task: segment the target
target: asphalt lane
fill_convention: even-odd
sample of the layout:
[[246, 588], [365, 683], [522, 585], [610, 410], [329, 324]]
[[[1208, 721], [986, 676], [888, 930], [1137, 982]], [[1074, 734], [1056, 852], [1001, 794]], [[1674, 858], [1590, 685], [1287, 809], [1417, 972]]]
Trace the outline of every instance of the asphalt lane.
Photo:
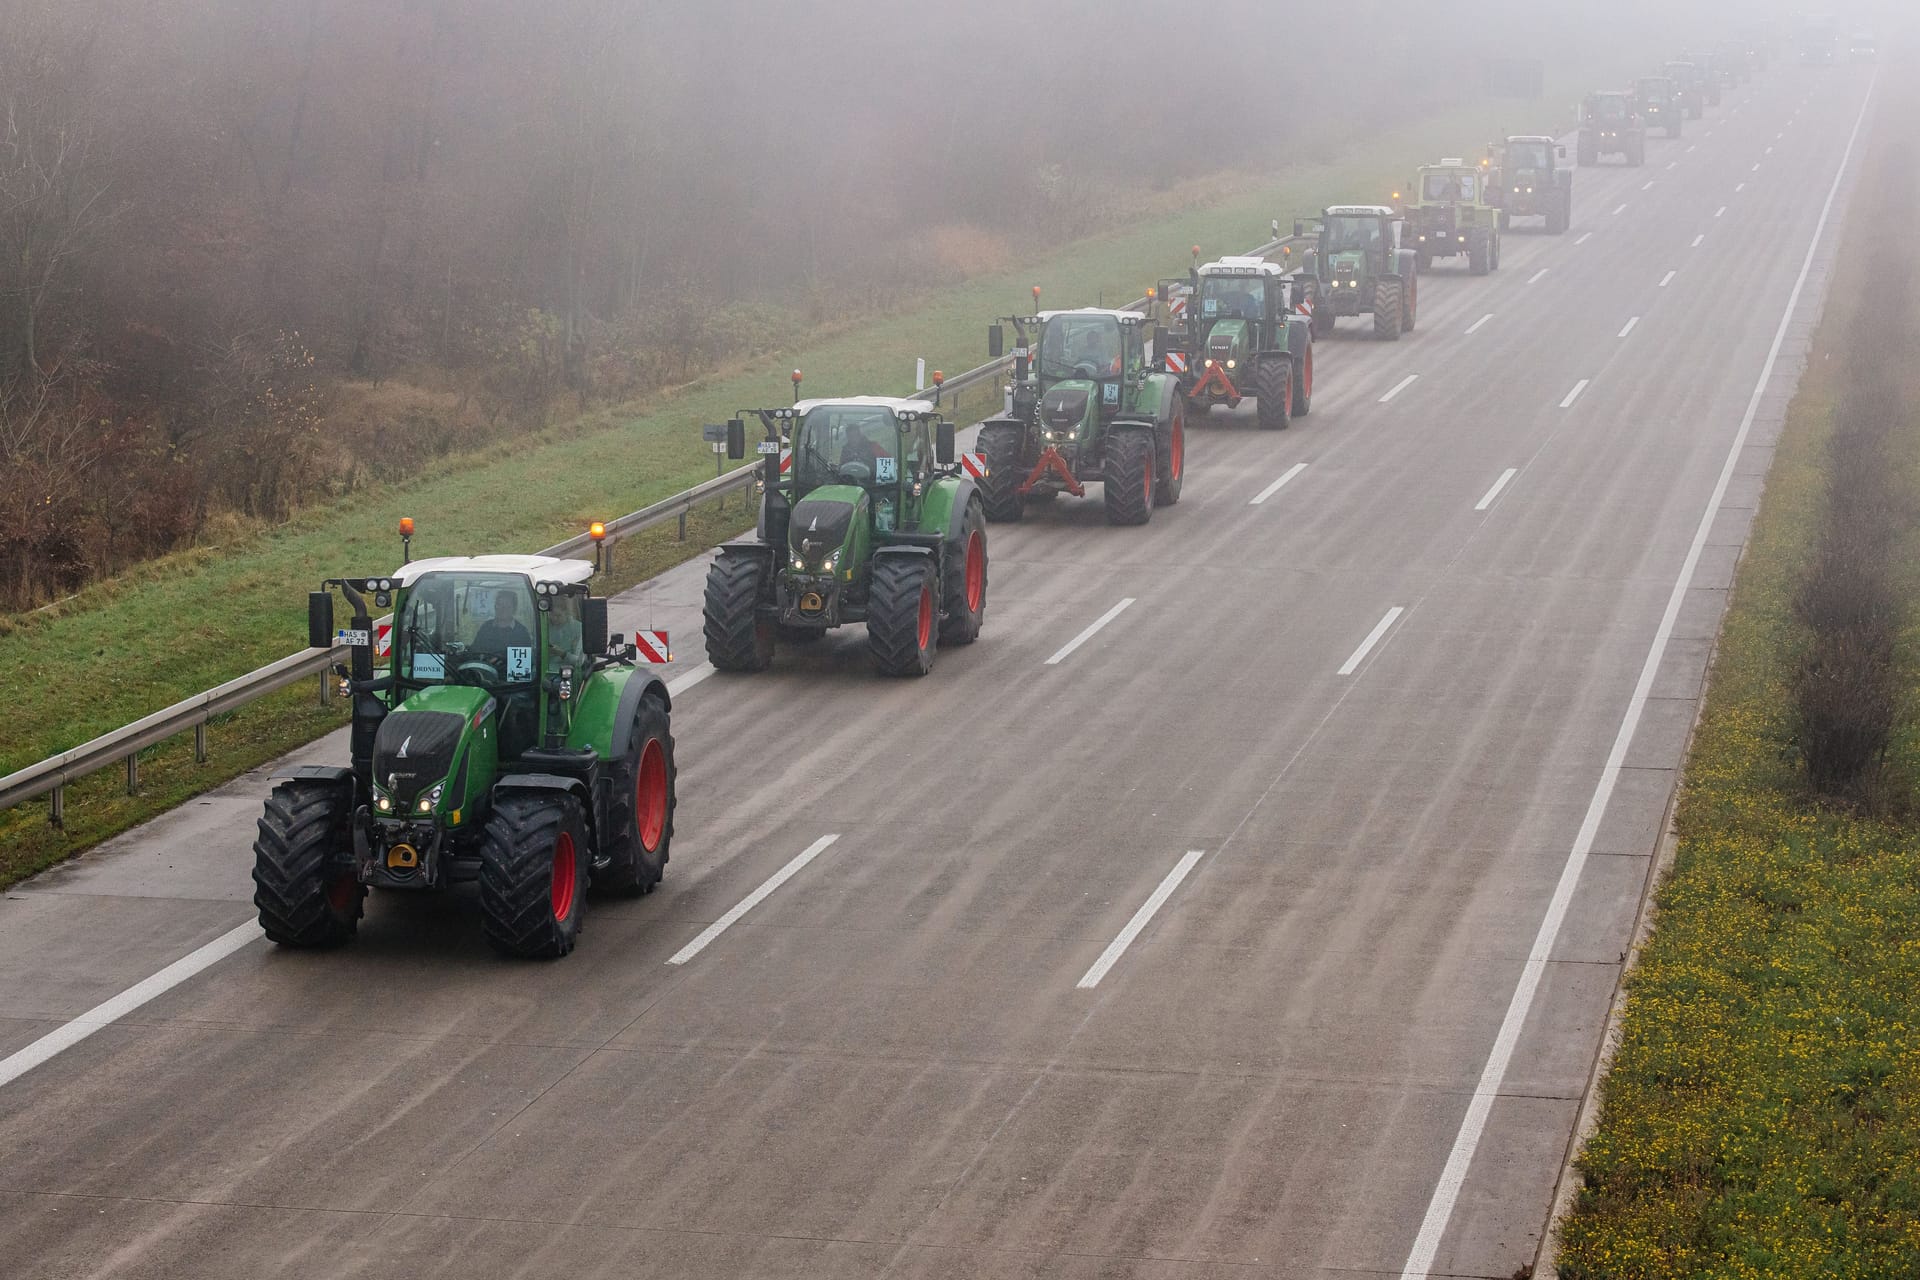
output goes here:
[[[316, 957], [250, 945], [0, 1089], [0, 1256], [21, 1276], [651, 1275], [1150, 1276], [1401, 1274], [1773, 336], [1868, 84], [1864, 75], [1777, 69], [1636, 169], [1583, 170], [1569, 235], [1512, 234], [1496, 277], [1427, 276], [1418, 334], [1391, 345], [1346, 328], [1322, 349], [1314, 415], [1278, 436], [1222, 412], [1190, 429], [1187, 498], [1142, 530], [1109, 530], [1095, 501], [1056, 501], [1021, 525], [993, 527], [988, 629], [911, 685], [872, 677], [857, 634], [785, 654], [764, 677], [700, 676], [697, 564], [623, 597], [616, 623], [675, 632], [682, 808], [667, 884], [646, 901], [594, 905], [580, 949], [561, 965], [507, 965], [485, 955], [468, 901], [379, 898], [352, 949]], [[1432, 1263], [1436, 1275], [1505, 1276], [1532, 1259], [1645, 882], [1730, 577], [1796, 368], [1791, 346], [1753, 430], [1598, 837]], [[7, 1054], [244, 922], [258, 776], [221, 790], [0, 901], [0, 1054]], [[836, 838], [682, 965], [674, 955], [828, 835]], [[1791, 333], [1804, 343], [1825, 290], [1822, 253]], [[1056, 664], [1047, 659], [1126, 599], [1134, 602]]]

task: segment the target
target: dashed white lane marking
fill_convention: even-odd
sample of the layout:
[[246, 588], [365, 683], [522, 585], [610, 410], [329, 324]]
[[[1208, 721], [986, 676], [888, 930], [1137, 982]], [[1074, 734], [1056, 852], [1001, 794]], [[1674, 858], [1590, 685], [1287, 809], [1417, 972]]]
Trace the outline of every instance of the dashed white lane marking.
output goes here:
[[1488, 313], [1475, 322], [1464, 333], [1471, 335], [1495, 318], [1493, 313]]
[[1308, 464], [1303, 462], [1295, 464], [1250, 500], [1249, 505], [1261, 505], [1291, 480], [1306, 469]]
[[1751, 172], [1757, 173], [1761, 167], [1761, 163], [1755, 163], [1752, 167]]
[[1686, 150], [1688, 154], [1692, 153], [1697, 149], [1696, 145], [1689, 145]]
[[1617, 216], [1623, 213], [1629, 206], [1628, 202], [1622, 202], [1613, 212], [1614, 216]]
[[1057, 665], [1117, 617], [1122, 612], [1136, 602], [1136, 598], [1124, 598], [1045, 661], [1044, 665]]
[[1617, 781], [1711, 529], [1724, 498], [1799, 303], [1874, 94], [1871, 86], [1846, 148], [1761, 374], [1678, 576], [1605, 765], [1529, 953], [1401, 1273], [1401, 1280], [1429, 1278], [1494, 1103], [1504, 1088], [1509, 1067]]
[[1537, 283], [1548, 275], [1551, 269], [1549, 268], [1542, 268], [1525, 282], [1529, 285]]
[[1577, 238], [1574, 243], [1576, 247], [1585, 243], [1595, 234], [1590, 230]]
[[1669, 271], [1661, 280], [1658, 287], [1664, 288], [1668, 286], [1677, 275], [1677, 270], [1675, 271]]
[[1714, 216], [1717, 219], [1722, 218], [1727, 211], [1728, 207], [1724, 205], [1719, 207]]
[[1484, 511], [1488, 509], [1503, 490], [1517, 473], [1517, 468], [1507, 468], [1475, 506], [1475, 511]]
[[1560, 408], [1565, 409], [1570, 408], [1590, 384], [1590, 379], [1582, 379], [1576, 384], [1560, 404]]
[[1629, 320], [1617, 336], [1622, 339], [1626, 338], [1637, 326], [1640, 321], [1640, 317], [1636, 316]]
[[1650, 180], [1642, 186], [1643, 192], [1652, 190], [1656, 182], [1654, 180]]
[[1736, 194], [1744, 192], [1747, 184], [1742, 182], [1737, 184], [1734, 190]]
[[1080, 989], [1095, 988], [1204, 855], [1204, 850], [1190, 850], [1184, 855], [1075, 986]]
[[1339, 670], [1338, 675], [1345, 676], [1353, 674], [1371, 651], [1404, 612], [1404, 607], [1395, 606], [1390, 608], [1383, 617]]
[[1679, 162], [1676, 160], [1669, 163], [1667, 167], [1668, 171], [1676, 170]]
[[770, 877], [757, 888], [667, 960], [668, 965], [683, 965], [696, 956], [730, 927], [840, 838], [838, 832], [821, 837]]
[[1690, 247], [1697, 248], [1704, 242], [1704, 233], [1696, 236], [1692, 242]]
[[1419, 374], [1410, 374], [1379, 398], [1379, 403], [1387, 403], [1393, 400], [1403, 391], [1414, 383], [1418, 378]]

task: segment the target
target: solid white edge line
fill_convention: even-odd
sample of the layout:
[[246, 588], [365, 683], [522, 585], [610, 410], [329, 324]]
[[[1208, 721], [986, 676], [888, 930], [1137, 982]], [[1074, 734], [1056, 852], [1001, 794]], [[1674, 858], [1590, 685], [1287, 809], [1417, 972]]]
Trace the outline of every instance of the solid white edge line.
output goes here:
[[1419, 374], [1410, 374], [1379, 398], [1378, 403], [1387, 403], [1391, 401], [1418, 379]]
[[1583, 244], [1592, 237], [1594, 233], [1590, 231], [1581, 235], [1574, 243], [1576, 247]]
[[1464, 331], [1467, 335], [1471, 335], [1477, 332], [1481, 328], [1495, 318], [1494, 313], [1488, 313], [1482, 317]]
[[1668, 287], [1673, 280], [1677, 275], [1677, 270], [1673, 271], [1669, 271], [1661, 280], [1658, 287], [1663, 288]]
[[1570, 408], [1590, 384], [1590, 379], [1582, 379], [1576, 384], [1560, 404], [1561, 409]]
[[1626, 338], [1637, 326], [1641, 318], [1637, 316], [1633, 316], [1626, 324], [1617, 336], [1622, 339]]
[[1475, 511], [1484, 511], [1488, 509], [1502, 491], [1517, 474], [1517, 468], [1507, 468], [1475, 506]]
[[1057, 665], [1109, 623], [1123, 611], [1136, 602], [1135, 598], [1124, 598], [1045, 661], [1044, 665]]
[[1529, 285], [1537, 283], [1549, 274], [1551, 268], [1542, 268], [1525, 282]]
[[669, 697], [677, 697], [705, 680], [715, 673], [715, 668], [709, 663], [703, 662], [667, 682], [666, 687]]
[[1078, 989], [1094, 989], [1204, 855], [1204, 850], [1190, 850], [1184, 855], [1076, 985]]
[[263, 935], [257, 920], [249, 919], [157, 972], [35, 1040], [0, 1061], [0, 1088], [190, 979]]
[[1308, 464], [1301, 462], [1294, 465], [1249, 501], [1249, 505], [1259, 505], [1263, 503], [1291, 480], [1306, 469]]
[[1495, 1099], [1504, 1084], [1505, 1075], [1622, 766], [1691, 581], [1779, 357], [1873, 97], [1872, 84], [1844, 153], [1761, 373], [1673, 589], [1600, 778], [1547, 909], [1401, 1275], [1401, 1280], [1423, 1280], [1428, 1277]]
[[765, 881], [757, 888], [668, 959], [667, 964], [676, 966], [686, 964], [735, 923], [840, 838], [838, 833], [822, 836]]
[[1404, 612], [1404, 608], [1400, 606], [1392, 606], [1344, 664], [1338, 669], [1338, 675], [1345, 676], [1353, 674], [1369, 653]]

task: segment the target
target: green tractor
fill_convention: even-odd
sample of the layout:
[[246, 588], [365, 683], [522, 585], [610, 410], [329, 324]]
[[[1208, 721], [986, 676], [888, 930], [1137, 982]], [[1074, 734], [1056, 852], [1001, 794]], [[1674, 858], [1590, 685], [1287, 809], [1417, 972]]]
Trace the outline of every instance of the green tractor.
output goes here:
[[1018, 521], [1030, 502], [1043, 501], [1063, 492], [1084, 498], [1087, 483], [1101, 483], [1106, 519], [1114, 525], [1142, 525], [1150, 521], [1154, 507], [1178, 503], [1184, 480], [1184, 405], [1177, 378], [1148, 366], [1143, 315], [1129, 311], [1089, 308], [1006, 318], [989, 328], [989, 352], [996, 360], [1006, 354], [1004, 323], [1014, 327], [1013, 373], [1006, 413], [982, 422], [977, 445], [985, 463], [980, 492], [989, 520]]
[[1652, 76], [1636, 79], [1634, 93], [1639, 111], [1649, 128], [1662, 127], [1669, 139], [1682, 137], [1687, 110], [1685, 97], [1676, 83], [1666, 76]]
[[1679, 58], [1664, 65], [1663, 71], [1666, 76], [1690, 87], [1696, 94], [1696, 118], [1704, 115], [1705, 106], [1719, 107], [1722, 102], [1722, 83], [1705, 59], [1696, 60], [1692, 55], [1683, 52]]
[[1578, 145], [1578, 162], [1583, 168], [1598, 165], [1601, 158], [1612, 155], [1621, 155], [1629, 166], [1637, 167], [1645, 164], [1646, 126], [1633, 95], [1627, 91], [1598, 91], [1588, 94], [1583, 102]]
[[[657, 675], [635, 668], [636, 646], [608, 634], [607, 600], [590, 594], [591, 562], [537, 556], [493, 555], [416, 560], [380, 577], [330, 579], [309, 597], [309, 645], [334, 646], [333, 589], [340, 591], [353, 611], [342, 634], [351, 666], [334, 668], [352, 698], [350, 765], [299, 767], [280, 777], [266, 802], [255, 843], [254, 899], [265, 935], [283, 947], [312, 948], [342, 944], [355, 936], [369, 886], [398, 892], [433, 891], [475, 880], [485, 939], [502, 955], [555, 958], [572, 950], [590, 889], [637, 897], [654, 889], [668, 860], [676, 798], [669, 694]], [[391, 662], [384, 672], [374, 670], [374, 644], [391, 642]], [[370, 619], [370, 604], [393, 609], [390, 633]]]
[[1566, 149], [1549, 136], [1511, 136], [1489, 149], [1489, 200], [1500, 208], [1501, 228], [1508, 228], [1515, 217], [1542, 216], [1548, 234], [1563, 234], [1570, 226], [1573, 203], [1573, 170], [1557, 163], [1566, 157]]
[[[1419, 262], [1402, 217], [1391, 207], [1354, 205], [1327, 208], [1312, 231], [1315, 244], [1304, 255], [1302, 274], [1314, 292], [1308, 300], [1315, 338], [1330, 336], [1339, 317], [1371, 315], [1375, 337], [1392, 342], [1417, 327]], [[1309, 228], [1305, 221], [1295, 221], [1295, 238], [1308, 238]]]
[[1418, 269], [1424, 272], [1436, 258], [1465, 256], [1472, 275], [1481, 276], [1499, 268], [1501, 253], [1501, 212], [1489, 196], [1490, 179], [1485, 169], [1451, 157], [1435, 165], [1421, 166], [1415, 173], [1409, 197], [1401, 203], [1408, 234], [1413, 235]]
[[1305, 282], [1286, 274], [1282, 266], [1262, 258], [1238, 256], [1196, 266], [1186, 281], [1161, 281], [1153, 296], [1168, 300], [1172, 325], [1155, 327], [1152, 353], [1166, 371], [1177, 379], [1187, 413], [1204, 417], [1214, 405], [1236, 406], [1249, 395], [1255, 399], [1259, 427], [1277, 430], [1310, 413], [1314, 378], [1311, 309], [1304, 300]]
[[746, 456], [746, 415], [756, 418], [765, 432], [757, 447], [764, 458], [763, 498], [755, 537], [723, 544], [710, 567], [704, 597], [704, 635], [708, 660], [721, 672], [756, 672], [769, 667], [778, 642], [811, 643], [838, 626], [865, 622], [871, 656], [883, 675], [919, 676], [931, 671], [937, 647], [971, 644], [981, 631], [986, 610], [987, 554], [983, 493], [955, 457], [954, 426], [934, 406], [920, 400], [859, 396], [798, 401], [789, 408], [753, 410], [726, 423], [727, 453], [737, 459]]

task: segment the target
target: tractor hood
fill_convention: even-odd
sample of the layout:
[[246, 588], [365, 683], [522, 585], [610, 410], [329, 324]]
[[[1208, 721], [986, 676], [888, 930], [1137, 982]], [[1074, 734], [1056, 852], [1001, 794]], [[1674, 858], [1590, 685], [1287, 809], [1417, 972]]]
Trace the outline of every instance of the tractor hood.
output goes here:
[[1217, 321], [1208, 331], [1204, 354], [1207, 359], [1222, 362], [1232, 361], [1238, 363], [1246, 358], [1251, 341], [1252, 323], [1242, 318], [1230, 318]]
[[857, 516], [865, 510], [868, 496], [864, 489], [851, 485], [830, 485], [812, 491], [793, 508], [789, 524], [789, 537], [792, 554], [810, 568], [820, 568], [831, 554], [846, 547]]
[[1039, 410], [1041, 428], [1047, 440], [1058, 441], [1074, 439], [1089, 427], [1097, 415], [1101, 385], [1091, 380], [1075, 379], [1053, 383], [1042, 395]]
[[494, 697], [484, 689], [467, 686], [436, 686], [416, 692], [381, 721], [375, 740], [372, 758], [374, 784], [389, 795], [401, 812], [411, 812], [417, 797], [448, 777], [459, 757], [467, 737], [486, 723], [494, 707]]
[[1349, 249], [1335, 252], [1326, 257], [1325, 265], [1330, 277], [1341, 274], [1358, 275], [1364, 273], [1366, 253], [1361, 249]]

